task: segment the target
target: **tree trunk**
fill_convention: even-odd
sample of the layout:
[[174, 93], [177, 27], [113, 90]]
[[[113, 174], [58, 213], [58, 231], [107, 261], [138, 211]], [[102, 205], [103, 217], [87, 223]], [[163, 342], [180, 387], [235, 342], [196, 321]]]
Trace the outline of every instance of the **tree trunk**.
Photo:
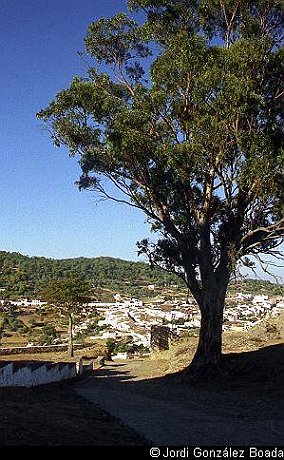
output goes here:
[[222, 352], [222, 327], [223, 321], [224, 299], [221, 299], [217, 292], [206, 293], [203, 303], [200, 307], [201, 313], [201, 323], [198, 347], [191, 363], [188, 369], [190, 373], [204, 377], [217, 373], [220, 369]]
[[74, 357], [73, 340], [73, 322], [72, 313], [69, 312], [68, 315], [69, 322], [68, 329], [68, 353], [70, 357]]

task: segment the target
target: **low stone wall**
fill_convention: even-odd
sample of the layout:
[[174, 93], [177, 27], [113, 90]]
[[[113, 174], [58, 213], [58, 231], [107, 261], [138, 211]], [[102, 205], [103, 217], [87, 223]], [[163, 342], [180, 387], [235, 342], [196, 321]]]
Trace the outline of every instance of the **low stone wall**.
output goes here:
[[[56, 352], [67, 351], [68, 349], [68, 345], [63, 344], [65, 345], [59, 345], [41, 346], [19, 347], [0, 348], [0, 356], [11, 355], [27, 354], [40, 353]], [[88, 348], [89, 346], [90, 345], [81, 344], [77, 344], [73, 346], [75, 350], [79, 349]]]
[[0, 387], [21, 386], [28, 387], [60, 381], [76, 377], [79, 372], [78, 366], [74, 363], [70, 363], [64, 362], [60, 363], [40, 362], [18, 362], [0, 362]]

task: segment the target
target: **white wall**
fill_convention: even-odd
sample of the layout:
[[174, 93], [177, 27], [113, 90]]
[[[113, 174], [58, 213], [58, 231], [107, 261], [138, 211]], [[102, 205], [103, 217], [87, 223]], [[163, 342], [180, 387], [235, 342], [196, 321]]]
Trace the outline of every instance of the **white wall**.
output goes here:
[[7, 363], [7, 365], [1, 362], [0, 373], [0, 387], [9, 386], [20, 386], [29, 387], [59, 381], [76, 377], [77, 374], [76, 369], [76, 363], [37, 363], [40, 365], [36, 369], [32, 363], [28, 363], [19, 368], [19, 363], [15, 362], [16, 363]]

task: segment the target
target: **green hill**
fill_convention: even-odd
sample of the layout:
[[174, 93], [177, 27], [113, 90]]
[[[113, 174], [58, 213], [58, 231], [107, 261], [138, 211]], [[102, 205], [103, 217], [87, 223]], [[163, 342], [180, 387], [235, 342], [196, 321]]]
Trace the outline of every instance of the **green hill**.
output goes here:
[[11, 298], [18, 297], [26, 297], [33, 296], [44, 283], [53, 278], [59, 278], [64, 277], [71, 271], [76, 271], [93, 284], [95, 291], [99, 288], [103, 288], [129, 295], [137, 295], [140, 289], [146, 289], [148, 284], [154, 284], [161, 287], [168, 286], [184, 286], [182, 280], [160, 269], [151, 269], [148, 264], [141, 262], [133, 262], [109, 257], [87, 258], [77, 258], [56, 260], [42, 257], [31, 257], [25, 256], [19, 253], [0, 251], [0, 288], [3, 289], [1, 297]]
[[[181, 279], [158, 268], [151, 269], [147, 263], [122, 260], [109, 257], [87, 258], [82, 257], [58, 260], [41, 257], [29, 257], [13, 252], [0, 251], [0, 287], [4, 290], [0, 293], [0, 297], [9, 298], [30, 297], [35, 296], [38, 290], [50, 279], [64, 277], [71, 271], [76, 271], [80, 274], [94, 286], [94, 292], [100, 298], [112, 298], [114, 291], [127, 295], [144, 297], [150, 295], [147, 284], [155, 284], [157, 288], [154, 294], [165, 292], [165, 285], [173, 291], [179, 291], [185, 286]], [[264, 293], [272, 295], [283, 295], [283, 287], [264, 280], [248, 279], [230, 283], [230, 292], [237, 291], [243, 291], [251, 293]]]

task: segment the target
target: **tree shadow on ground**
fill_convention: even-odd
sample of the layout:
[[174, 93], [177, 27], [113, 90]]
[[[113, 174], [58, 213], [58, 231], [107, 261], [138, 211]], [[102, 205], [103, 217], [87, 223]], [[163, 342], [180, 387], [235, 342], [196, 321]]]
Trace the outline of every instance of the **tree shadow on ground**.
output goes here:
[[193, 408], [211, 413], [235, 417], [275, 419], [282, 419], [284, 412], [284, 344], [278, 344], [269, 346], [253, 351], [227, 354], [223, 356], [223, 365], [226, 370], [225, 374], [211, 381], [191, 383], [189, 374], [182, 371], [160, 377], [136, 380], [135, 367], [130, 363], [125, 364], [109, 363], [83, 384], [95, 386], [101, 384], [108, 388], [143, 395], [155, 399], [166, 401], [172, 401], [189, 405]]
[[235, 386], [243, 383], [247, 385], [249, 389], [253, 389], [255, 385], [262, 384], [264, 389], [268, 389], [272, 386], [278, 386], [278, 383], [283, 383], [284, 373], [284, 344], [277, 344], [264, 347], [253, 351], [237, 353], [230, 353], [223, 356], [223, 362], [230, 372], [230, 378]]

